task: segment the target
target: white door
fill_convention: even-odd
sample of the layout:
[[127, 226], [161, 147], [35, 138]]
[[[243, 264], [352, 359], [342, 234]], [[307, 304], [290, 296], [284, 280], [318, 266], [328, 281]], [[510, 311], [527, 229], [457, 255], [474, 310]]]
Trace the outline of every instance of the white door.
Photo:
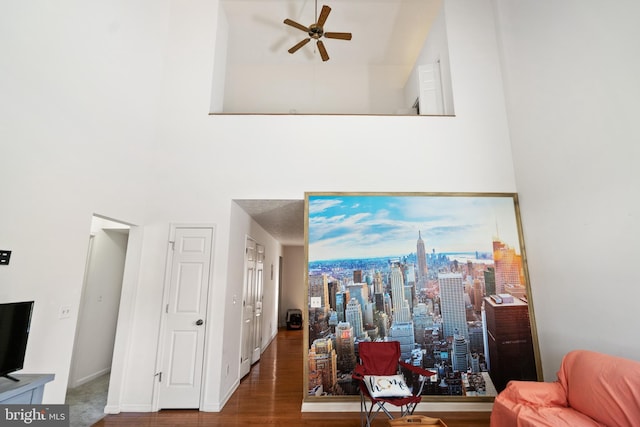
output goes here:
[[158, 373], [158, 408], [199, 408], [200, 404], [206, 323], [206, 313], [211, 263], [213, 235], [213, 228], [202, 228], [176, 227], [170, 246], [170, 264], [168, 298], [165, 303], [161, 369]]
[[419, 107], [420, 115], [444, 115], [444, 103], [443, 99], [440, 66], [439, 59], [432, 64], [420, 65], [418, 69], [419, 87]]
[[265, 250], [264, 245], [256, 244], [256, 271], [253, 294], [255, 310], [254, 308], [253, 335], [253, 347], [251, 359], [251, 364], [255, 363], [260, 360], [262, 345], [262, 306], [263, 292], [264, 266]]
[[241, 378], [248, 374], [252, 363], [253, 337], [254, 309], [254, 295], [253, 295], [256, 271], [256, 242], [247, 236], [245, 250], [245, 273], [243, 291], [243, 303], [242, 334], [240, 373]]

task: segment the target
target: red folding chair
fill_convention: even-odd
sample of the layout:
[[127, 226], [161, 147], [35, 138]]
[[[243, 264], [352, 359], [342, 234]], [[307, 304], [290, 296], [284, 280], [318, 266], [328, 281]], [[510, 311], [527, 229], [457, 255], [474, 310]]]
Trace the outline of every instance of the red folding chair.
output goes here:
[[[394, 418], [390, 410], [384, 406], [388, 404], [399, 408], [400, 416], [412, 415], [417, 405], [421, 400], [421, 394], [426, 380], [435, 373], [412, 365], [400, 360], [401, 353], [399, 341], [389, 341], [387, 342], [359, 342], [359, 348], [360, 362], [354, 370], [352, 377], [359, 382], [361, 405], [361, 426], [370, 427], [372, 422], [381, 411], [385, 413], [390, 420]], [[402, 375], [404, 378], [403, 370], [418, 377], [418, 383], [411, 387], [399, 381], [397, 375]], [[384, 396], [378, 396], [379, 389], [386, 389]], [[398, 392], [396, 396], [388, 395]]]

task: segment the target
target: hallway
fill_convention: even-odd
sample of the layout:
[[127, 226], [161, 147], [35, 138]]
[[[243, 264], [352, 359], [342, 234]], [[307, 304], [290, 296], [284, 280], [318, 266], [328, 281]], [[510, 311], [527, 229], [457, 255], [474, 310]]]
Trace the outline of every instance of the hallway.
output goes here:
[[[108, 415], [93, 426], [100, 427], [155, 426], [228, 427], [254, 425], [336, 427], [355, 427], [360, 425], [360, 416], [358, 412], [346, 413], [300, 412], [303, 390], [303, 375], [302, 348], [303, 332], [299, 330], [286, 330], [280, 329], [276, 338], [263, 353], [260, 362], [253, 366], [251, 372], [242, 380], [240, 385], [220, 413], [215, 413], [192, 410], [165, 410], [155, 413], [124, 413], [116, 415]], [[449, 427], [489, 427], [489, 413], [429, 413], [424, 415], [443, 418]], [[372, 425], [376, 427], [381, 427], [389, 425], [383, 416], [379, 416]]]

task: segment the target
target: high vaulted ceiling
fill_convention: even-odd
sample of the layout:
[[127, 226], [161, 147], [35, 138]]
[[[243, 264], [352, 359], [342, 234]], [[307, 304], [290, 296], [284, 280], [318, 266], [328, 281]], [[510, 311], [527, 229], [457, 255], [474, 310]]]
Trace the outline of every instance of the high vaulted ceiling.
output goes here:
[[333, 63], [383, 65], [390, 64], [397, 65], [402, 64], [413, 65], [428, 33], [431, 23], [441, 7], [441, 0], [221, 0], [229, 25], [228, 61], [233, 64], [278, 64], [283, 62], [302, 63], [320, 60], [313, 41], [291, 56], [287, 50], [308, 35], [304, 32], [282, 23], [286, 17], [307, 27], [316, 21], [316, 5], [319, 12], [324, 4], [332, 8], [324, 27], [325, 31], [338, 32], [351, 32], [354, 38], [350, 41], [322, 38]]
[[[227, 61], [227, 68], [237, 65], [250, 65], [255, 67], [255, 75], [260, 76], [260, 66], [268, 67], [307, 64], [322, 64], [314, 42], [309, 43], [293, 55], [286, 51], [308, 35], [304, 32], [284, 24], [286, 17], [307, 27], [316, 21], [316, 4], [318, 13], [325, 4], [332, 9], [324, 27], [325, 31], [340, 32], [351, 32], [353, 36], [351, 41], [323, 39], [329, 54], [331, 67], [355, 65], [404, 66], [404, 71], [407, 75], [413, 66], [431, 27], [433, 20], [442, 6], [442, 0], [222, 0], [222, 4], [229, 26]], [[283, 245], [304, 245], [304, 200], [235, 200], [262, 227]]]

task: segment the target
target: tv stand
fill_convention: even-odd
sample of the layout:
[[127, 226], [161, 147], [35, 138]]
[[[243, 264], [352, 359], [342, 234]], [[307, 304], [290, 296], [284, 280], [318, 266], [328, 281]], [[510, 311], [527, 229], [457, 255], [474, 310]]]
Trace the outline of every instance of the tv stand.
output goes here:
[[0, 405], [13, 404], [41, 404], [43, 396], [45, 384], [53, 380], [55, 376], [54, 374], [19, 374], [10, 379], [0, 378]]
[[4, 378], [6, 378], [15, 382], [19, 382], [21, 380], [8, 374], [6, 374], [1, 376]]

